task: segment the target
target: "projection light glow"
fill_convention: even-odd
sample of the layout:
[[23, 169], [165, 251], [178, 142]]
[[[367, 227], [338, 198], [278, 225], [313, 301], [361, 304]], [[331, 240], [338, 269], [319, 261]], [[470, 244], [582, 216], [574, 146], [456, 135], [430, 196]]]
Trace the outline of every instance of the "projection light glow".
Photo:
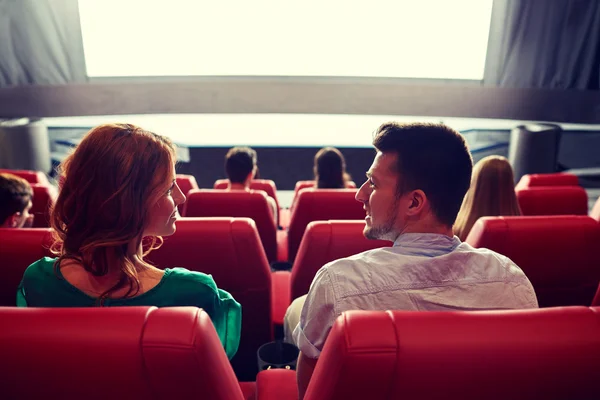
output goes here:
[[219, 1], [189, 0], [151, 1], [143, 0], [79, 0], [80, 15], [87, 69], [89, 77], [144, 76], [315, 76], [428, 78], [481, 80], [483, 76], [493, 0], [373, 0], [361, 2], [310, 0], [297, 1], [265, 0], [223, 0]]

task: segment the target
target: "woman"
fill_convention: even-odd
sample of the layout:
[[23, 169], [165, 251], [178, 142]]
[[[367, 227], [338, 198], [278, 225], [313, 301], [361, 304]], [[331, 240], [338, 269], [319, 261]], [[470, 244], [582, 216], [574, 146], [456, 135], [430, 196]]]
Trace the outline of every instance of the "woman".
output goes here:
[[463, 242], [466, 238], [475, 223], [480, 217], [489, 216], [512, 216], [521, 215], [514, 188], [514, 179], [511, 165], [505, 157], [497, 156], [489, 156], [480, 160], [474, 167], [470, 187], [463, 201], [454, 226], [454, 232]]
[[350, 176], [346, 171], [346, 165], [345, 160], [341, 152], [337, 149], [333, 147], [324, 147], [316, 153], [314, 160], [314, 173], [315, 187], [322, 189], [332, 189], [345, 188], [350, 180]]
[[161, 236], [171, 235], [176, 231], [177, 207], [187, 200], [175, 181], [175, 150], [169, 139], [128, 124], [105, 124], [92, 129], [83, 139], [75, 151], [59, 167], [62, 184], [51, 218], [56, 241], [52, 249], [58, 258], [44, 258], [29, 266], [25, 273], [17, 294], [17, 305], [39, 307], [132, 306], [152, 305], [157, 306], [195, 306], [203, 308], [210, 316], [230, 359], [237, 350], [240, 334], [241, 308], [229, 293], [217, 288], [211, 276], [181, 268], [160, 270], [144, 260], [144, 256], [162, 244]]

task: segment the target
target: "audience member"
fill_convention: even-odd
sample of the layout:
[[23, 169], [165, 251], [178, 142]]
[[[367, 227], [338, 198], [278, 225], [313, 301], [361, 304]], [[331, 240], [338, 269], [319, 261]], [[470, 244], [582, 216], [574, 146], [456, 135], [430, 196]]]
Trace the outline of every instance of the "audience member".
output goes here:
[[18, 228], [31, 227], [33, 222], [34, 215], [29, 213], [32, 207], [33, 191], [29, 183], [23, 178], [7, 173], [0, 173], [0, 228]]
[[[364, 206], [366, 213], [364, 235], [368, 238], [394, 241], [393, 247], [379, 248], [328, 263], [318, 271], [307, 295], [293, 336], [300, 350], [297, 373], [299, 392], [302, 399], [333, 322], [342, 312], [348, 310], [477, 310], [534, 308], [538, 306], [532, 285], [519, 267], [506, 257], [486, 249], [475, 249], [453, 235], [452, 227], [464, 196], [469, 187], [472, 169], [472, 160], [465, 141], [459, 133], [444, 125], [416, 123], [412, 124], [385, 123], [377, 130], [373, 144], [377, 151], [373, 164], [367, 173], [367, 180], [361, 187], [356, 197]], [[298, 299], [291, 307], [302, 303]]]
[[[240, 190], [249, 191], [251, 182], [257, 174], [257, 156], [256, 151], [248, 147], [235, 147], [230, 149], [226, 155], [225, 162], [225, 169], [229, 182], [228, 190]], [[264, 193], [274, 218], [274, 222], [278, 220], [278, 210], [274, 199]]]
[[480, 160], [474, 167], [471, 185], [463, 201], [454, 226], [454, 233], [464, 242], [475, 223], [480, 217], [489, 216], [516, 216], [521, 214], [514, 188], [513, 170], [509, 162], [505, 157], [497, 156], [489, 156]]
[[314, 159], [314, 173], [315, 187], [322, 189], [334, 189], [345, 188], [347, 183], [351, 179], [349, 174], [346, 171], [346, 165], [345, 160], [342, 154], [337, 148], [331, 147], [324, 147], [317, 152]]
[[210, 275], [179, 268], [161, 270], [144, 261], [144, 256], [161, 244], [161, 236], [171, 235], [176, 231], [177, 206], [186, 200], [175, 180], [175, 153], [173, 145], [169, 139], [129, 124], [105, 124], [92, 129], [83, 139], [76, 149], [59, 167], [62, 180], [61, 190], [51, 216], [51, 224], [55, 232], [56, 242], [53, 248], [58, 257], [54, 259], [46, 257], [29, 266], [25, 273], [17, 293], [17, 305], [39, 307], [132, 306], [195, 306], [203, 308], [209, 315], [229, 357], [235, 354], [239, 343], [241, 324], [241, 308], [229, 293], [218, 288]]

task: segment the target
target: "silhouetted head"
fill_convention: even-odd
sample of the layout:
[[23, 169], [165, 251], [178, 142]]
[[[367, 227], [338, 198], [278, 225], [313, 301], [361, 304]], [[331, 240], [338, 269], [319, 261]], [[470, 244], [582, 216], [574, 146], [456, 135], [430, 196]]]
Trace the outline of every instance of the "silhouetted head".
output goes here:
[[346, 186], [346, 182], [350, 180], [350, 176], [346, 172], [346, 165], [345, 160], [342, 154], [337, 148], [331, 147], [324, 147], [317, 152], [314, 159], [314, 166], [313, 171], [317, 189], [318, 188], [334, 188], [332, 189], [343, 188]]
[[514, 188], [514, 177], [512, 168], [509, 162], [505, 157], [497, 156], [489, 156], [480, 160], [474, 167], [471, 185], [464, 199], [454, 226], [454, 232], [461, 240], [465, 240], [476, 221], [481, 217], [488, 216], [512, 216], [521, 214]]
[[225, 158], [225, 170], [228, 178], [231, 183], [236, 183], [243, 184], [252, 179], [256, 172], [257, 156], [256, 151], [248, 147], [234, 147], [229, 150]]
[[25, 179], [9, 173], [0, 173], [0, 227], [13, 228], [31, 227], [33, 220], [33, 214], [28, 213], [32, 207], [33, 191], [31, 185]]

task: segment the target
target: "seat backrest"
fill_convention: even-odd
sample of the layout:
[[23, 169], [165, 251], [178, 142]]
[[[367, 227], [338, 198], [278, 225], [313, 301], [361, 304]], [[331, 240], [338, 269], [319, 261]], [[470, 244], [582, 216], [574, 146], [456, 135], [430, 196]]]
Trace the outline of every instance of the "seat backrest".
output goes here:
[[[184, 195], [187, 196], [190, 190], [195, 189], [200, 189], [195, 178], [193, 175], [177, 174], [176, 177], [176, 182], [179, 187]], [[178, 204], [178, 210], [180, 215], [183, 215], [184, 204]]]
[[4, 169], [0, 169], [0, 173], [8, 173], [13, 175], [18, 176], [26, 180], [32, 184], [36, 184], [49, 185], [48, 179], [44, 173], [40, 171], [26, 170], [18, 170]]
[[0, 387], [0, 398], [9, 399], [25, 398], [96, 399], [187, 399], [196, 398], [221, 400], [242, 399], [242, 392], [207, 313], [195, 307], [158, 308], [154, 307], [116, 307], [112, 308], [0, 308], [0, 319], [4, 322], [0, 334], [0, 372], [3, 383]]
[[255, 374], [244, 380], [253, 380], [256, 373], [256, 352], [259, 346], [272, 340], [271, 305], [271, 277], [268, 263], [253, 221], [247, 218], [182, 218], [176, 222], [177, 231], [172, 236], [164, 237], [164, 243], [159, 249], [151, 252], [146, 258], [160, 268], [182, 267], [212, 275], [218, 287], [227, 291], [241, 304], [243, 316], [240, 347], [232, 362], [237, 373], [241, 375], [248, 369]]
[[[253, 179], [250, 184], [250, 189], [255, 190], [262, 190], [267, 193], [267, 195], [274, 199], [276, 204], [277, 209], [281, 209], [280, 208], [277, 196], [277, 190], [275, 182], [273, 180], [263, 179]], [[229, 183], [229, 179], [220, 179], [214, 182], [214, 189], [227, 189]]]
[[559, 187], [533, 187], [516, 190], [517, 199], [523, 215], [588, 215], [588, 204], [587, 193], [582, 187], [576, 186], [561, 186]]
[[403, 399], [407, 400], [428, 399], [498, 400], [503, 399], [590, 399], [599, 397], [597, 383], [600, 379], [600, 310], [586, 307], [566, 307], [561, 308], [508, 311], [458, 312], [360, 311], [345, 312], [336, 321], [329, 335], [310, 382], [305, 400], [360, 399], [380, 400], [387, 399]]
[[[314, 180], [303, 180], [301, 181], [297, 181], [294, 190], [294, 192], [291, 205], [292, 204], [293, 205], [297, 199], [298, 193], [303, 189], [310, 188], [314, 188], [316, 184]], [[353, 181], [347, 181], [346, 184], [346, 188], [347, 188], [351, 189], [356, 188], [356, 183]]]
[[313, 221], [307, 227], [302, 239], [291, 273], [291, 298], [294, 299], [307, 293], [316, 273], [322, 266], [331, 261], [346, 257], [379, 247], [391, 246], [392, 242], [380, 240], [369, 240], [364, 237], [363, 232], [365, 225], [365, 221], [349, 220], [332, 220], [328, 221]]
[[254, 220], [269, 262], [277, 261], [277, 244], [276, 237], [277, 228], [265, 194], [260, 191], [229, 191], [205, 189], [196, 189], [189, 192], [186, 203], [184, 203], [184, 210], [183, 215], [186, 217], [246, 217]]
[[52, 243], [51, 228], [0, 228], [0, 268], [2, 272], [2, 279], [0, 279], [0, 306], [15, 306], [17, 288], [27, 267], [34, 262], [45, 256], [52, 256], [49, 249]]
[[600, 282], [600, 253], [597, 249], [600, 238], [600, 224], [586, 216], [551, 216], [547, 217], [486, 217], [478, 219], [465, 241], [474, 247], [490, 249], [508, 257], [522, 269], [534, 287], [540, 307], [575, 305], [589, 305]]
[[596, 221], [600, 222], [600, 196], [597, 201], [595, 203], [593, 207], [591, 213], [590, 211], [590, 216], [596, 220]]
[[32, 184], [33, 194], [32, 207], [30, 211], [34, 216], [33, 227], [50, 227], [50, 208], [53, 206], [56, 199], [56, 194], [54, 188], [50, 186], [38, 184]]
[[333, 219], [341, 219], [364, 220], [366, 214], [361, 203], [355, 200], [356, 189], [318, 189], [310, 188], [301, 190], [298, 196], [297, 201], [291, 215], [288, 233], [288, 238], [289, 260], [293, 261], [297, 252], [305, 230], [308, 224], [313, 221], [325, 221]]
[[531, 187], [568, 186], [579, 186], [578, 176], [568, 173], [549, 173], [547, 174], [529, 174], [523, 175], [517, 184], [515, 189], [521, 189]]

